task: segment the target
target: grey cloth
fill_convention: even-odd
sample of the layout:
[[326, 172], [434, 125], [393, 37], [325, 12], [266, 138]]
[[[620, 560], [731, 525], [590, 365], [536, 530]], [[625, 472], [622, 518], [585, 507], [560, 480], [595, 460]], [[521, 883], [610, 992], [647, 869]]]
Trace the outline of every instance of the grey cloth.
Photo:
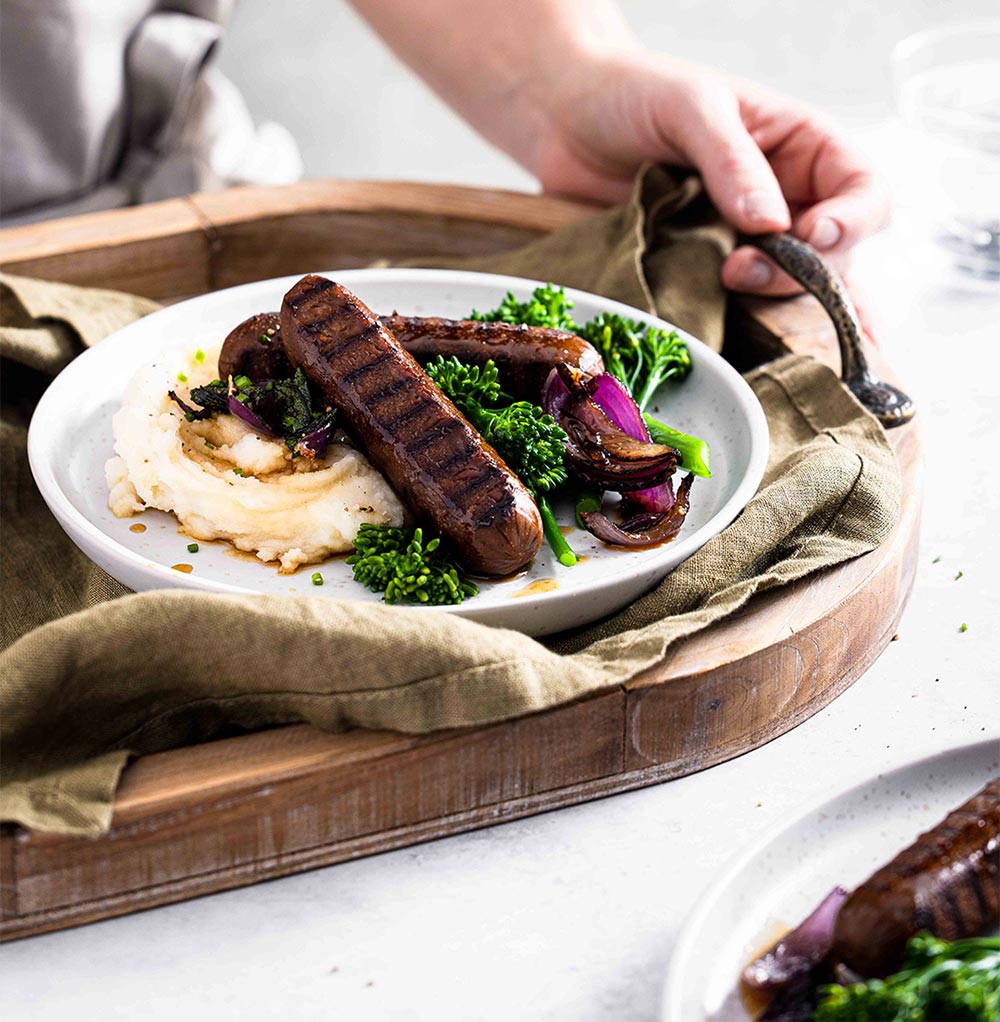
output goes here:
[[256, 128], [236, 88], [210, 65], [235, 0], [4, 0], [0, 10], [0, 205], [5, 226], [155, 200], [242, 183], [281, 184], [298, 179], [302, 169], [297, 147], [286, 130], [271, 122]]

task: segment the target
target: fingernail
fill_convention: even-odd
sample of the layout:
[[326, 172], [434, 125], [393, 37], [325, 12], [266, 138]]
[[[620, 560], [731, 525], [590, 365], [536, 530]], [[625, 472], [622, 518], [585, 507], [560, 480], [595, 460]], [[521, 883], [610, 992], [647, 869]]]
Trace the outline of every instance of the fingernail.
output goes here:
[[834, 247], [841, 239], [843, 232], [838, 222], [828, 217], [819, 217], [807, 239], [808, 243], [818, 250], [826, 250]]
[[769, 263], [756, 257], [746, 267], [738, 278], [739, 285], [748, 290], [757, 290], [769, 284], [773, 275], [773, 271]]
[[787, 221], [788, 211], [783, 201], [770, 190], [756, 189], [743, 194], [739, 200], [742, 213], [748, 220], [758, 222], [782, 222]]

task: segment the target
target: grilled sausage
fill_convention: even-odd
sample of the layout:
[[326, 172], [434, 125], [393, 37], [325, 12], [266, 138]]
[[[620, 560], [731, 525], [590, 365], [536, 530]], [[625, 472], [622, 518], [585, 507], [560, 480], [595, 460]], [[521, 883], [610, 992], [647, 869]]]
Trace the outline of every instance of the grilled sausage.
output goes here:
[[287, 356], [317, 385], [340, 414], [340, 421], [417, 516], [452, 543], [464, 568], [471, 573], [489, 577], [509, 575], [525, 567], [537, 553], [542, 541], [541, 518], [527, 490], [371, 311], [344, 287], [324, 278], [308, 274], [285, 295], [281, 311], [281, 330]]
[[423, 363], [438, 355], [455, 356], [461, 361], [482, 364], [491, 358], [501, 370], [504, 390], [516, 397], [537, 402], [550, 371], [560, 362], [579, 368], [586, 376], [595, 375], [605, 370], [600, 354], [590, 343], [568, 331], [499, 322], [486, 322], [429, 317], [407, 317], [394, 314], [380, 317], [382, 322], [417, 360]]
[[838, 913], [834, 933], [833, 958], [864, 977], [885, 976], [899, 968], [907, 939], [923, 929], [948, 941], [978, 934], [1000, 918], [1000, 777], [996, 779], [880, 869], [852, 893]]
[[280, 334], [279, 313], [271, 312], [257, 314], [248, 318], [232, 330], [224, 341], [219, 357], [219, 378], [225, 381], [231, 376], [244, 375], [256, 382], [287, 377], [292, 373], [282, 345]]

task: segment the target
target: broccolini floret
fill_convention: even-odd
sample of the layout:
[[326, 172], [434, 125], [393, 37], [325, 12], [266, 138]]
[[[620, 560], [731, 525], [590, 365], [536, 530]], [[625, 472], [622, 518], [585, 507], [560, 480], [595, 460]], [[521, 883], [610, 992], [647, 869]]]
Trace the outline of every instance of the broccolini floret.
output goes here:
[[948, 1022], [996, 1022], [1000, 1017], [1000, 938], [976, 938], [949, 943], [925, 933], [913, 937], [908, 944], [903, 969], [887, 978], [846, 985], [830, 985], [821, 988], [815, 1015], [816, 1022]]
[[362, 524], [354, 541], [355, 552], [345, 560], [353, 569], [354, 578], [375, 592], [383, 592], [385, 603], [393, 604], [404, 600], [431, 605], [456, 604], [479, 593], [478, 586], [460, 576], [457, 568], [447, 557], [441, 547], [440, 538], [434, 538], [425, 542], [422, 528], [411, 529]]
[[482, 321], [497, 321], [566, 330], [576, 332], [578, 327], [568, 312], [575, 305], [565, 294], [564, 289], [550, 283], [535, 289], [531, 299], [525, 302], [518, 302], [510, 290], [500, 304], [495, 310], [483, 313], [473, 310], [470, 319]]

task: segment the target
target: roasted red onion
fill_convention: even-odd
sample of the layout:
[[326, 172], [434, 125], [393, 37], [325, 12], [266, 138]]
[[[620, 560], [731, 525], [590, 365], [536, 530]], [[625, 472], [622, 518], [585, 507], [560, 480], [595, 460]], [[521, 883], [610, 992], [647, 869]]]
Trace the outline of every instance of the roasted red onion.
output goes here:
[[584, 375], [573, 367], [560, 364], [550, 374], [543, 391], [543, 407], [567, 433], [566, 456], [568, 470], [583, 481], [620, 492], [640, 491], [659, 485], [672, 475], [680, 459], [679, 453], [672, 448], [639, 440], [623, 430], [605, 414], [590, 395]]
[[622, 382], [610, 373], [603, 373], [584, 380], [588, 391], [601, 410], [620, 428], [636, 439], [646, 443], [651, 442], [647, 426], [637, 405]]
[[693, 478], [689, 473], [679, 486], [675, 500], [668, 511], [657, 514], [645, 512], [618, 524], [614, 522], [602, 511], [582, 511], [579, 516], [587, 530], [604, 542], [616, 546], [635, 549], [652, 547], [670, 541], [676, 536], [683, 524], [689, 509], [689, 493]]
[[230, 376], [228, 391], [228, 405], [230, 412], [242, 420], [256, 432], [268, 438], [274, 438], [278, 435], [245, 404], [239, 401], [236, 395], [237, 391]]
[[743, 984], [756, 991], [772, 994], [811, 970], [827, 956], [832, 946], [835, 921], [841, 906], [847, 897], [847, 892], [839, 886], [833, 889], [801, 924], [782, 938], [761, 956], [745, 968], [742, 974]]
[[293, 452], [307, 458], [323, 457], [335, 429], [334, 423], [331, 420], [313, 431], [302, 436], [295, 445]]
[[[587, 386], [595, 402], [611, 421], [634, 438], [647, 443], [652, 441], [640, 409], [620, 380], [609, 373], [602, 373], [587, 380]], [[628, 500], [651, 513], [661, 514], [669, 510], [675, 501], [671, 482], [669, 479], [658, 486], [643, 490], [628, 492]]]

